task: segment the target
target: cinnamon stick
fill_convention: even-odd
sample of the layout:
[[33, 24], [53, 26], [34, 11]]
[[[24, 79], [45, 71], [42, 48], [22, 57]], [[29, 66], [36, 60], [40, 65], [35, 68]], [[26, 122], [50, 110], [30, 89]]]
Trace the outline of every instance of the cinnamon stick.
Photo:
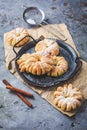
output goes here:
[[[32, 108], [33, 107], [32, 104], [21, 94], [25, 94], [25, 91], [22, 90], [23, 93], [20, 93], [19, 88], [18, 91], [14, 91], [17, 89], [14, 89], [14, 88], [10, 83], [9, 84], [7, 80], [3, 80], [3, 82], [6, 86], [6, 88], [8, 88], [16, 93], [17, 96], [26, 104], [30, 107]], [[30, 95], [29, 94], [29, 96], [30, 96]]]
[[25, 95], [29, 97], [33, 97], [34, 96], [30, 93], [20, 89], [13, 87], [7, 80], [3, 80], [3, 82], [6, 86], [6, 88], [11, 90], [15, 92], [17, 92], [21, 94]]
[[16, 93], [17, 96], [26, 104], [30, 107], [32, 108], [32, 104], [21, 94], [20, 93]]

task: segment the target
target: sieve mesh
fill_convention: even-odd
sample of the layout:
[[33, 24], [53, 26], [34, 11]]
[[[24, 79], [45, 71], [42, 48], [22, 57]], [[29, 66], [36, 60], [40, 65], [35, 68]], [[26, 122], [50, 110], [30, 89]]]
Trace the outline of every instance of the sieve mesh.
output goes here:
[[42, 22], [42, 15], [40, 11], [36, 8], [31, 7], [33, 8], [28, 8], [26, 12], [25, 13], [25, 17], [26, 21], [30, 24], [38, 24]]

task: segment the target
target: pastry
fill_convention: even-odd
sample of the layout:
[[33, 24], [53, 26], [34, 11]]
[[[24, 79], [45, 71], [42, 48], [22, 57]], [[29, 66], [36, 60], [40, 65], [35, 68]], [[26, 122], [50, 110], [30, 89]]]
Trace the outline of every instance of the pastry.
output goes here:
[[67, 73], [68, 67], [68, 63], [64, 57], [62, 56], [54, 56], [53, 59], [54, 57], [55, 64], [52, 70], [46, 74], [49, 76], [55, 77], [63, 75], [66, 71]]
[[59, 46], [55, 40], [47, 39], [45, 39], [41, 41], [36, 44], [35, 51], [37, 52], [41, 52], [43, 56], [44, 55], [52, 55], [52, 56], [60, 54], [59, 53]]
[[54, 93], [54, 101], [53, 101], [55, 105], [61, 109], [61, 110], [65, 111], [69, 111], [76, 110], [79, 106], [80, 108], [83, 98], [82, 94], [78, 88], [74, 88], [72, 84], [66, 84], [66, 85], [58, 87], [56, 91]]
[[40, 55], [42, 54], [37, 53], [33, 53], [28, 55], [26, 54], [22, 55], [22, 57], [20, 57], [20, 58], [17, 62], [19, 66], [19, 68], [21, 72], [25, 72], [30, 73], [34, 75], [41, 75], [45, 74], [51, 70], [54, 64], [54, 60], [50, 57]]
[[[29, 35], [27, 29], [24, 29], [24, 28], [17, 28], [11, 31], [7, 34], [7, 41], [11, 46], [14, 46], [18, 41], [21, 41], [16, 45], [18, 47], [24, 45], [26, 42], [28, 42], [30, 38], [29, 37], [25, 37], [25, 36]], [[19, 40], [23, 39], [22, 41]], [[24, 38], [25, 37], [25, 38]], [[23, 38], [24, 38], [24, 39]]]
[[21, 72], [25, 72], [26, 70], [25, 65], [24, 65], [27, 59], [29, 58], [30, 54], [29, 53], [27, 54], [23, 54], [17, 61], [18, 66], [19, 64], [19, 68]]

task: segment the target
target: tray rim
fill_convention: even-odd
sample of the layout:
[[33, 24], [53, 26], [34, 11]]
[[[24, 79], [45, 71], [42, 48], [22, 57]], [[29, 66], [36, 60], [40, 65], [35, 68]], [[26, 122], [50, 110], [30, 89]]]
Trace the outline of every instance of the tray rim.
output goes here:
[[[67, 44], [67, 46], [73, 50], [73, 54], [75, 54], [73, 55], [74, 61], [76, 64], [75, 70], [73, 71], [73, 73], [70, 75], [70, 77], [67, 79], [60, 81], [54, 84], [54, 85], [49, 85], [49, 86], [47, 86], [47, 85], [43, 86], [43, 85], [41, 86], [41, 84], [38, 84], [37, 83], [35, 84], [35, 82], [33, 82], [26, 78], [20, 71], [18, 71], [18, 69], [17, 69], [17, 63], [16, 62], [17, 59], [20, 57], [20, 52], [23, 49], [24, 46], [26, 46], [25, 44], [18, 52], [16, 56], [16, 59], [15, 59], [15, 66], [18, 74], [20, 75], [20, 76], [26, 83], [28, 83], [29, 85], [32, 85], [36, 87], [40, 87], [40, 88], [47, 88], [47, 87], [55, 86], [58, 85], [59, 83], [64, 82], [70, 79], [71, 77], [75, 76], [73, 75], [78, 68], [78, 63], [80, 63], [81, 65], [79, 68], [80, 69], [82, 65], [82, 64], [75, 50], [73, 49], [73, 47], [72, 47], [70, 45], [63, 41], [57, 39], [54, 39], [57, 40], [57, 41], [59, 43], [59, 42], [62, 42], [64, 43]], [[37, 44], [39, 42], [37, 41], [35, 44]], [[27, 45], [30, 44], [30, 42], [27, 43]], [[31, 43], [34, 41], [31, 41]], [[77, 60], [80, 62], [77, 62]], [[53, 38], [52, 38], [54, 40]], [[50, 38], [51, 39], [51, 38]], [[78, 71], [79, 71], [79, 70]]]

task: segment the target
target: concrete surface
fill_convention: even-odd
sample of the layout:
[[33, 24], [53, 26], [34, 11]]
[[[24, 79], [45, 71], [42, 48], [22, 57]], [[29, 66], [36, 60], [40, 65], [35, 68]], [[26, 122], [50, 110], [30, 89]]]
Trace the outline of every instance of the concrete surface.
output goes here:
[[[55, 109], [48, 103], [44, 100], [37, 94], [22, 83], [6, 70], [5, 61], [4, 51], [3, 42], [3, 34], [8, 31], [12, 30], [13, 28], [20, 27], [30, 27], [23, 21], [22, 16], [23, 11], [26, 7], [33, 6], [37, 6], [41, 8], [45, 11], [46, 15], [46, 18], [48, 18], [49, 23], [64, 23], [67, 25], [70, 32], [72, 36], [76, 46], [80, 53], [82, 58], [87, 61], [87, 9], [87, 1], [85, 0], [45, 0], [12, 0], [0, 0], [0, 130], [52, 130], [87, 130], [87, 101], [85, 101], [83, 105], [77, 114], [77, 115], [71, 118], [65, 116]], [[29, 91], [33, 93], [35, 97], [35, 100], [29, 99], [32, 103], [34, 107], [35, 108], [31, 109], [24, 104], [20, 99], [8, 90], [6, 90], [4, 85], [1, 80], [5, 78], [6, 79], [15, 86], [19, 86], [23, 89]]]

